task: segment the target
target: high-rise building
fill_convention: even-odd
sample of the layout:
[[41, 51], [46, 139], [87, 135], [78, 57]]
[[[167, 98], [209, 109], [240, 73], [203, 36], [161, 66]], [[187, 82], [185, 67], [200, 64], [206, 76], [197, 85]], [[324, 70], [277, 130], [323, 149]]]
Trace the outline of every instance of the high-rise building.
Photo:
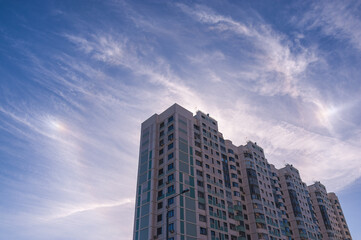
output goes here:
[[[176, 104], [160, 114], [155, 114], [141, 124], [141, 134], [136, 202], [134, 224], [134, 240], [162, 239], [175, 240], [183, 239], [188, 240], [204, 239], [225, 240], [281, 240], [304, 239], [321, 239], [321, 232], [323, 228], [319, 226], [320, 218], [311, 203], [312, 199], [305, 184], [301, 180], [298, 170], [290, 165], [278, 170], [266, 160], [264, 151], [259, 145], [250, 141], [245, 146], [234, 146], [230, 140], [224, 140], [223, 135], [219, 132], [217, 121], [208, 115], [198, 111], [195, 116], [189, 111]], [[350, 234], [341, 209], [338, 215], [333, 215], [339, 226], [339, 234]], [[339, 200], [332, 195], [333, 203], [329, 209], [340, 209]]]
[[301, 179], [299, 172], [296, 168], [291, 165], [287, 165], [283, 168], [277, 170], [278, 176], [280, 180], [280, 183], [282, 194], [285, 200], [285, 204], [286, 212], [288, 215], [288, 220], [290, 224], [290, 228], [293, 234], [293, 239], [298, 240], [317, 239], [321, 239], [321, 237], [317, 223], [317, 219], [315, 218], [312, 206], [310, 201], [310, 197], [307, 186]]
[[335, 193], [331, 192], [332, 193], [328, 193], [328, 198], [330, 201], [334, 211], [339, 229], [341, 232], [342, 239], [347, 240], [351, 240], [351, 236], [342, 210], [341, 207], [339, 200]]
[[315, 214], [317, 218], [319, 223], [320, 229], [323, 239], [334, 240], [341, 240], [352, 239], [348, 229], [347, 224], [345, 219], [339, 202], [337, 196], [333, 193], [328, 194], [324, 185], [319, 182], [316, 182], [308, 187], [311, 198], [311, 202], [315, 210]]

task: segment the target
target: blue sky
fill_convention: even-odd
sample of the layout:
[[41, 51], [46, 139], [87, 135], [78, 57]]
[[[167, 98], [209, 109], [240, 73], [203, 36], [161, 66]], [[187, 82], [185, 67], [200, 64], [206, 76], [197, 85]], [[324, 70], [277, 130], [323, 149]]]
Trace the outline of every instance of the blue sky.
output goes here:
[[0, 239], [131, 239], [132, 234], [135, 188], [141, 122], [156, 112], [160, 113], [175, 102], [194, 112], [201, 109], [219, 121], [220, 131], [235, 144], [243, 144], [248, 140], [255, 141], [265, 149], [268, 160], [279, 168], [289, 162], [300, 170], [303, 180], [309, 184], [316, 180], [322, 181], [328, 189], [338, 194], [354, 239], [361, 239], [360, 221], [361, 177], [361, 7], [361, 1], [97, 1], [0, 1]]

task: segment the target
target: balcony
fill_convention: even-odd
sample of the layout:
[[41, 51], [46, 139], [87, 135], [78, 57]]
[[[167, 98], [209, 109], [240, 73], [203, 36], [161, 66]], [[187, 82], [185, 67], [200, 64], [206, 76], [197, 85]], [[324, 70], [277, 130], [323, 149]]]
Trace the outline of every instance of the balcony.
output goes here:
[[246, 240], [246, 237], [238, 237], [237, 240]]
[[243, 231], [244, 232], [245, 231], [245, 227], [242, 225], [238, 225], [237, 227], [236, 225], [236, 230], [239, 231]]
[[243, 221], [244, 219], [243, 215], [236, 215], [235, 214], [234, 219], [238, 221]]
[[307, 234], [302, 232], [301, 234], [300, 232], [300, 237], [305, 239], [309, 239], [308, 238]]
[[243, 207], [238, 205], [235, 205], [233, 206], [234, 210], [238, 211], [242, 211], [243, 209]]
[[265, 219], [261, 218], [257, 218], [254, 220], [258, 223], [262, 223], [266, 224], [266, 223]]

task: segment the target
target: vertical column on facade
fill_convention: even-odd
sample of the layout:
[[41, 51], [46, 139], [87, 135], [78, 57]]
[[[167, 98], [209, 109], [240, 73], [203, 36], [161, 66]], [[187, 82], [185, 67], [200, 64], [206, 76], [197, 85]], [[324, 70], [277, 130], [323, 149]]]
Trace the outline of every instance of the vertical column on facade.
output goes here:
[[155, 145], [157, 137], [157, 125], [158, 115], [154, 115], [143, 123], [141, 129], [140, 149], [138, 174], [137, 189], [137, 193], [135, 210], [134, 229], [134, 239], [138, 239], [151, 238], [154, 231], [154, 226], [152, 222], [154, 218], [154, 211], [153, 207], [155, 203], [154, 202], [155, 189], [154, 178], [154, 167]]
[[235, 231], [236, 234], [231, 235], [231, 239], [246, 240], [246, 232], [244, 218], [244, 212], [246, 209], [246, 205], [244, 204], [245, 198], [245, 193], [243, 187], [243, 183], [241, 177], [241, 166], [239, 160], [239, 155], [238, 148], [229, 140], [225, 140], [225, 150], [222, 151], [222, 159], [223, 171], [226, 190], [227, 189], [230, 191], [231, 199], [227, 199], [228, 210], [229, 214], [229, 222], [231, 231]]

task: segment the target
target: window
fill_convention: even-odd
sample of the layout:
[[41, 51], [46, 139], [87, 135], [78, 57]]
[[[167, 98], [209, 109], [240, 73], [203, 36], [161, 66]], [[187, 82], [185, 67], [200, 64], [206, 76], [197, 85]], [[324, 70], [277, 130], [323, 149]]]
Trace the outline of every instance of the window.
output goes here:
[[165, 124], [164, 123], [163, 121], [161, 124], [160, 122], [160, 128], [163, 128]]
[[159, 135], [160, 137], [164, 136], [164, 131], [163, 130], [159, 132], [161, 133]]
[[173, 124], [168, 127], [168, 132], [172, 131], [174, 129], [174, 125]]
[[168, 153], [168, 160], [172, 159], [174, 157], [174, 153], [170, 153], [169, 155]]
[[160, 179], [158, 182], [158, 186], [164, 185], [163, 184], [163, 179]]
[[159, 202], [157, 208], [160, 209], [163, 207], [163, 202]]
[[172, 197], [173, 198], [169, 198], [168, 201], [168, 205], [170, 205], [174, 203], [174, 198]]
[[164, 145], [164, 139], [162, 139], [159, 141], [159, 145], [160, 147]]
[[207, 235], [207, 229], [202, 227], [200, 227], [200, 234], [203, 235]]
[[158, 227], [160, 228], [157, 228], [157, 235], [161, 235], [162, 233], [162, 227]]
[[198, 170], [196, 170], [196, 174], [199, 176], [203, 176], [203, 175], [202, 171]]
[[168, 231], [172, 233], [173, 231], [174, 233], [174, 223], [172, 223], [168, 225]]
[[199, 217], [199, 221], [204, 222], [206, 222], [206, 216], [200, 214]]
[[204, 193], [200, 191], [198, 191], [198, 197], [200, 198], [204, 198]]
[[201, 157], [202, 157], [202, 156], [201, 152], [200, 152], [196, 150], [195, 151], [195, 155]]
[[174, 216], [174, 210], [170, 210], [168, 213], [168, 217], [170, 218]]
[[163, 190], [159, 190], [161, 191], [158, 191], [158, 199], [160, 196], [161, 198], [163, 194]]
[[172, 149], [173, 147], [173, 143], [172, 143], [168, 145], [168, 150]]
[[157, 222], [163, 221], [162, 220], [162, 214], [159, 214], [157, 217]]
[[198, 186], [203, 187], [204, 186], [203, 181], [197, 180], [197, 184]]
[[168, 171], [174, 168], [174, 164], [172, 163], [168, 165]]
[[159, 155], [162, 155], [164, 153], [164, 149], [163, 148], [159, 150]]
[[162, 168], [158, 170], [158, 174], [159, 176], [163, 174], [164, 172], [163, 168]]
[[172, 174], [168, 176], [168, 182], [170, 182], [174, 180], [174, 175]]
[[196, 164], [197, 166], [201, 166], [202, 168], [202, 162], [201, 162], [198, 160], [196, 160]]
[[174, 119], [174, 117], [172, 116], [168, 118], [168, 123], [172, 122]]
[[169, 135], [168, 136], [168, 141], [172, 141], [174, 137], [173, 133]]
[[204, 204], [200, 202], [198, 202], [198, 208], [202, 210], [205, 210], [205, 204]]
[[175, 190], [174, 185], [172, 185], [168, 187], [167, 190], [168, 193], [173, 193]]

